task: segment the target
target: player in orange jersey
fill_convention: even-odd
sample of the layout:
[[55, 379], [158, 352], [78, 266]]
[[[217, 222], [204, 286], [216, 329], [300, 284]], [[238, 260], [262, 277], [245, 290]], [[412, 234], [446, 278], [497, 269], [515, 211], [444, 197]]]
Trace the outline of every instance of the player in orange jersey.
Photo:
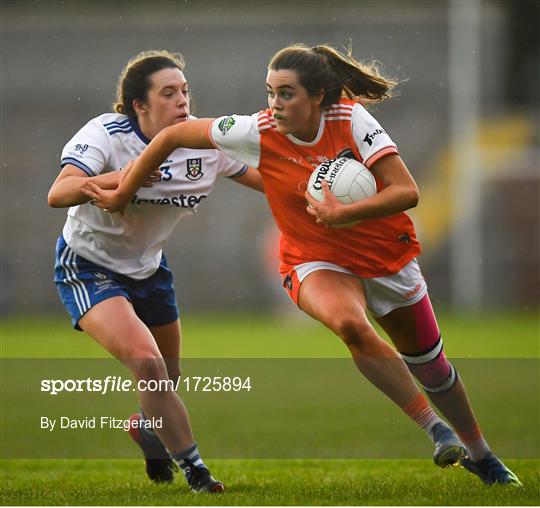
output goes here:
[[[441, 337], [417, 259], [420, 249], [411, 220], [404, 212], [418, 203], [418, 188], [390, 138], [363, 105], [381, 101], [390, 96], [395, 83], [379, 74], [375, 67], [362, 65], [349, 54], [342, 54], [327, 46], [307, 47], [295, 44], [280, 51], [270, 61], [266, 83], [269, 108], [250, 116], [233, 115], [214, 119], [203, 119], [166, 128], [157, 135], [116, 190], [104, 191], [90, 183], [87, 189], [98, 205], [111, 211], [122, 209], [147, 176], [177, 147], [204, 148], [215, 147], [260, 171], [268, 201], [281, 234], [280, 256], [283, 285], [299, 308], [328, 327], [344, 341], [360, 371], [379, 389], [403, 409], [405, 413], [427, 432], [435, 444], [434, 462], [442, 467], [459, 462], [487, 483], [520, 484], [516, 476], [493, 455], [482, 435], [456, 370], [445, 357]], [[324, 185], [325, 199], [319, 203], [306, 193], [306, 184], [313, 169], [320, 163], [340, 156], [353, 157], [371, 170], [377, 182], [378, 194], [347, 206], [339, 203]], [[411, 373], [418, 379], [431, 400], [452, 424], [461, 438], [436, 414], [413, 380]], [[377, 333], [365, 316], [368, 310], [391, 338], [398, 351], [389, 346]], [[329, 226], [361, 220], [356, 226], [344, 229]]]

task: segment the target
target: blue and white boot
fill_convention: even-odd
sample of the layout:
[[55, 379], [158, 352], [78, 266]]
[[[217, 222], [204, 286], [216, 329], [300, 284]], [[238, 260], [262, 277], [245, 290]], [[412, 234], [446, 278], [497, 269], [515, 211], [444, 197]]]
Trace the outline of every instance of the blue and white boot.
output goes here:
[[442, 468], [458, 464], [460, 460], [464, 460], [467, 456], [467, 452], [466, 449], [455, 432], [450, 427], [444, 423], [439, 423], [434, 426], [430, 432], [435, 445], [435, 450], [433, 456], [433, 460], [436, 465]]
[[482, 460], [478, 461], [473, 461], [469, 458], [460, 459], [460, 465], [472, 473], [478, 476], [485, 484], [490, 485], [498, 484], [505, 485], [512, 485], [520, 488], [522, 484], [515, 474], [502, 463], [492, 452], [488, 452]]

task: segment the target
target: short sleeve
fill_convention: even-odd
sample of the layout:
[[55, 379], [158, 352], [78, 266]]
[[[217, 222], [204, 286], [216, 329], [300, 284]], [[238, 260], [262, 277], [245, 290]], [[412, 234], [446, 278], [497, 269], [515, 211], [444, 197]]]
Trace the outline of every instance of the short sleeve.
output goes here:
[[217, 119], [210, 125], [209, 132], [210, 139], [217, 148], [233, 158], [255, 168], [258, 167], [260, 159], [260, 135], [257, 123], [257, 114], [250, 116], [233, 115], [221, 117]]
[[365, 166], [369, 168], [379, 159], [384, 156], [390, 154], [397, 154], [398, 150], [395, 144], [373, 116], [372, 117], [362, 105], [357, 103], [353, 108], [352, 121], [352, 132], [354, 140], [362, 158]]
[[95, 176], [103, 172], [108, 163], [110, 154], [110, 142], [107, 135], [102, 126], [98, 121], [92, 120], [79, 130], [64, 147], [61, 157], [61, 167], [71, 164], [79, 168], [90, 176]]

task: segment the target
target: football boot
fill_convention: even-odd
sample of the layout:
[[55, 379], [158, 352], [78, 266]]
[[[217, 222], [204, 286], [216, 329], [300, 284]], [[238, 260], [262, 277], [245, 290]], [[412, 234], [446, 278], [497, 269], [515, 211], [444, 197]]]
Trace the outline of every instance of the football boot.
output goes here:
[[197, 493], [206, 493], [215, 494], [224, 492], [225, 488], [222, 482], [219, 481], [212, 477], [209, 470], [205, 467], [197, 467], [191, 464], [190, 463], [188, 471], [185, 470], [186, 479], [191, 490]]
[[467, 456], [467, 451], [457, 435], [449, 426], [443, 423], [437, 423], [431, 431], [435, 445], [435, 450], [433, 454], [433, 460], [436, 465], [443, 468], [453, 465], [457, 465], [459, 461]]
[[149, 479], [157, 483], [168, 483], [172, 481], [174, 477], [174, 472], [178, 471], [178, 467], [171, 458], [168, 452], [157, 436], [148, 436], [137, 426], [132, 426], [131, 421], [141, 421], [141, 415], [137, 413], [129, 417], [130, 424], [129, 431], [130, 436], [138, 445], [144, 454], [146, 467], [146, 472]]
[[485, 484], [490, 485], [498, 484], [505, 485], [522, 486], [521, 482], [514, 473], [503, 464], [492, 452], [488, 452], [484, 458], [479, 461], [473, 461], [469, 458], [460, 459], [460, 465], [472, 473], [478, 476]]

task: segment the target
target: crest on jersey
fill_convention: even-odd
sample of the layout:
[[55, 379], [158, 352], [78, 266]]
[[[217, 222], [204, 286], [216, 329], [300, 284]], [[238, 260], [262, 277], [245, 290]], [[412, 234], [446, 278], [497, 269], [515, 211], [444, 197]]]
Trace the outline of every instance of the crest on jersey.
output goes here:
[[203, 174], [202, 169], [202, 158], [194, 158], [192, 159], [187, 159], [186, 163], [187, 167], [186, 177], [191, 181], [196, 181], [202, 178]]
[[226, 134], [235, 123], [234, 117], [230, 116], [223, 119], [219, 122], [218, 127], [222, 134], [222, 135], [226, 135]]
[[82, 155], [84, 154], [84, 153], [88, 148], [88, 144], [77, 144], [75, 147], [75, 151], [78, 152]]

